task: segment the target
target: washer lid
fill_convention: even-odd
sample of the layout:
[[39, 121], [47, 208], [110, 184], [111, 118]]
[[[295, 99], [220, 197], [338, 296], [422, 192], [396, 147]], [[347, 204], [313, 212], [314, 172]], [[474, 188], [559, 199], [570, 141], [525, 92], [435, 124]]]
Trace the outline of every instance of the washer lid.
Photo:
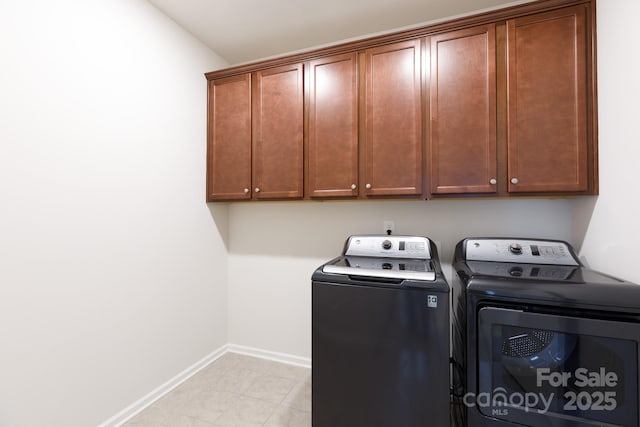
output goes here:
[[474, 238], [466, 240], [465, 260], [470, 261], [485, 261], [511, 263], [538, 264], [543, 264], [573, 266], [580, 266], [580, 262], [576, 259], [572, 249], [568, 243], [560, 241], [544, 240], [515, 239], [495, 238]]
[[371, 257], [343, 256], [325, 264], [322, 268], [323, 273], [328, 273], [382, 279], [414, 280], [421, 281], [435, 281], [436, 275], [430, 260]]

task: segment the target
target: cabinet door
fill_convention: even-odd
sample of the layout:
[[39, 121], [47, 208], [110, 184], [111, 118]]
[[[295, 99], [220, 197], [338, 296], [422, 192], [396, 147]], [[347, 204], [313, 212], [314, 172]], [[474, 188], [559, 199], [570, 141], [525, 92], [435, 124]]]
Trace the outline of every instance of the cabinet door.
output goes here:
[[496, 156], [496, 81], [495, 24], [437, 35], [431, 38], [430, 115], [430, 190], [432, 194], [465, 193], [495, 193], [497, 181]]
[[422, 179], [423, 159], [421, 85], [421, 40], [412, 40], [365, 50], [365, 170], [364, 181], [366, 186], [365, 190], [366, 196], [401, 195], [419, 195], [423, 194]]
[[299, 198], [303, 196], [303, 68], [301, 64], [289, 65], [255, 72], [254, 98], [253, 171], [254, 198], [265, 199]]
[[309, 191], [311, 197], [349, 197], [358, 195], [358, 124], [357, 65], [355, 52], [311, 61], [309, 65], [309, 112], [308, 127], [309, 159], [308, 163]]
[[587, 128], [586, 22], [585, 6], [579, 6], [507, 21], [508, 87], [508, 158], [509, 192], [559, 192], [584, 191], [588, 189], [587, 172], [588, 153]]
[[209, 87], [208, 112], [209, 116], [207, 160], [207, 201], [221, 200], [249, 199], [251, 184], [251, 80], [250, 73], [237, 76], [209, 81]]

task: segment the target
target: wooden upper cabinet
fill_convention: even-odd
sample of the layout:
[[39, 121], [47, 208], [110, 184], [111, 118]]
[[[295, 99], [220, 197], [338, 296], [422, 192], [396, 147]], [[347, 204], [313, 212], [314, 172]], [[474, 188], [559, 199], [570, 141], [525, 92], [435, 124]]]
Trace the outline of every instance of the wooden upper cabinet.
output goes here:
[[364, 52], [365, 72], [365, 135], [364, 142], [365, 154], [363, 183], [365, 183], [364, 193], [368, 196], [402, 196], [421, 195], [423, 191], [422, 181], [423, 161], [421, 67], [421, 38], [368, 49]]
[[251, 75], [248, 73], [237, 76], [209, 81], [208, 119], [207, 176], [207, 201], [247, 199], [251, 197]]
[[588, 151], [592, 144], [588, 139], [588, 106], [586, 98], [588, 89], [586, 62], [589, 55], [586, 34], [587, 6], [583, 5], [515, 19], [507, 21], [508, 135], [508, 192], [578, 192], [588, 190]]
[[430, 101], [430, 138], [429, 177], [431, 194], [482, 193], [495, 193], [497, 188], [496, 91], [496, 81], [495, 24], [436, 35], [431, 38], [430, 49], [431, 68], [429, 97]]
[[257, 199], [269, 199], [302, 198], [303, 192], [303, 64], [294, 64], [254, 72], [253, 102], [253, 197]]
[[214, 71], [208, 74], [207, 200], [303, 199], [401, 197], [454, 197], [466, 195], [512, 196], [523, 195], [585, 195], [598, 193], [595, 0], [548, 0], [532, 2], [418, 28]]
[[358, 195], [358, 87], [357, 58], [355, 52], [313, 60], [309, 64], [308, 86], [309, 102], [308, 131], [308, 182], [309, 196], [314, 198], [331, 197], [352, 197]]

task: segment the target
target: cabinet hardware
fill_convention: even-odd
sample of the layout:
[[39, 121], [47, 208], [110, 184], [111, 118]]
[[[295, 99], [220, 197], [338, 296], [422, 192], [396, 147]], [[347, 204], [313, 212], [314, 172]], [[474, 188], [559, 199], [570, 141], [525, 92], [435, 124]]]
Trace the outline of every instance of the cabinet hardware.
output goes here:
[[519, 180], [517, 178], [513, 178], [510, 180], [513, 185], [514, 183], [514, 185], [519, 183]]

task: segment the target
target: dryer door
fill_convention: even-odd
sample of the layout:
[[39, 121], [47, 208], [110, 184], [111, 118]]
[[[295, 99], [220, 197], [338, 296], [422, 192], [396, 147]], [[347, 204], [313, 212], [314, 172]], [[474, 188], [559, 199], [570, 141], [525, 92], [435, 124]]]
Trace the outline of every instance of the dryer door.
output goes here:
[[485, 307], [478, 312], [478, 389], [475, 396], [467, 395], [466, 405], [475, 405], [484, 416], [531, 426], [638, 426], [638, 384], [640, 324], [536, 313], [491, 307]]

